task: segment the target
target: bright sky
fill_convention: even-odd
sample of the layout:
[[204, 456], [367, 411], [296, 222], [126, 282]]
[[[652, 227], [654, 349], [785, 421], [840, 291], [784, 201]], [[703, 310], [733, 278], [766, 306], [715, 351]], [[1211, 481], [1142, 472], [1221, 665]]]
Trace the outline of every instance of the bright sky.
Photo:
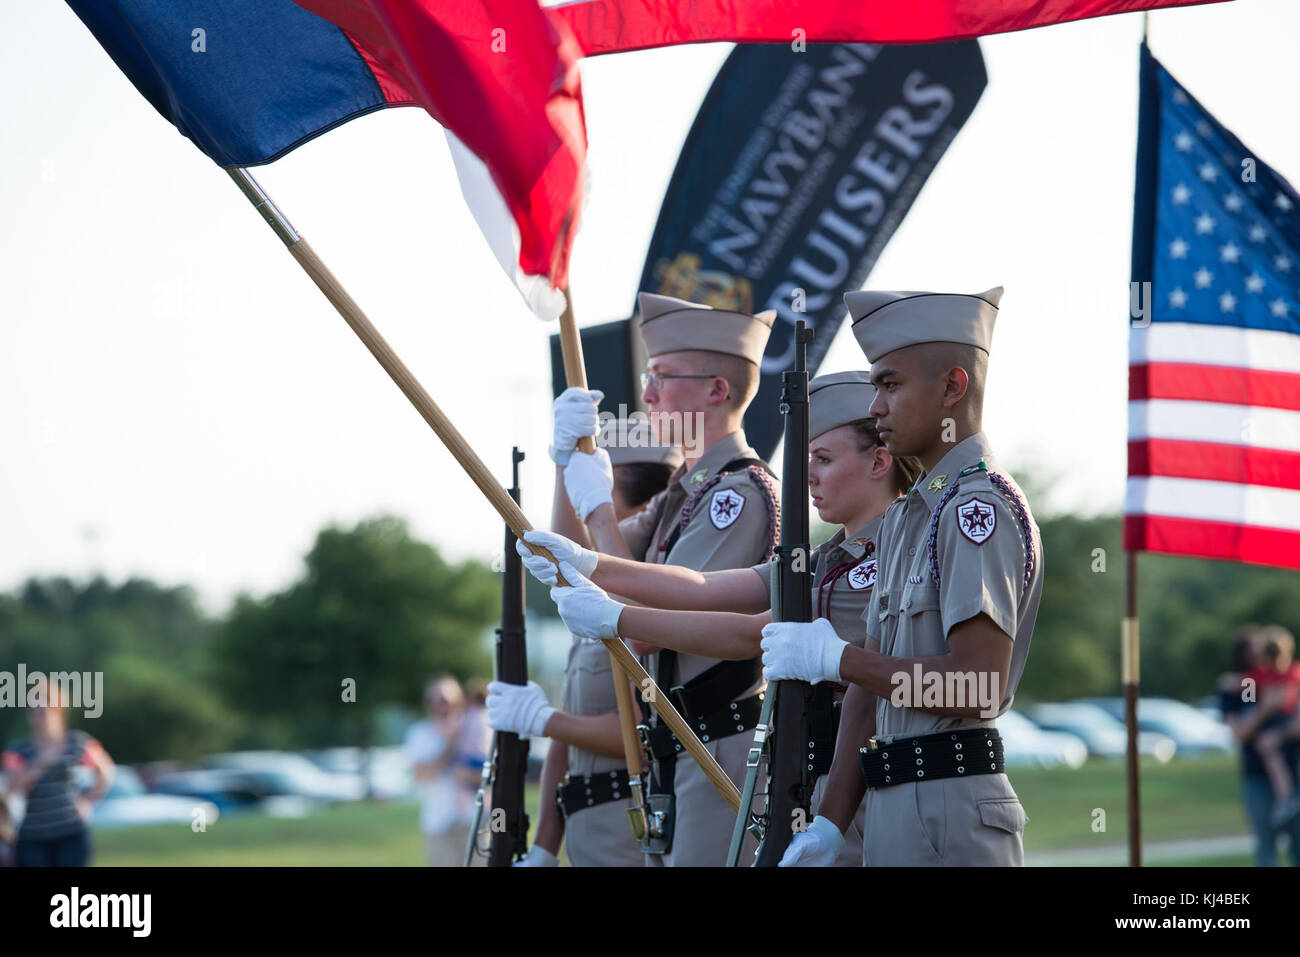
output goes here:
[[[500, 522], [424, 423], [221, 171], [155, 114], [62, 3], [10, 4], [0, 36], [0, 84], [13, 92], [0, 119], [0, 209], [5, 304], [0, 324], [0, 590], [34, 574], [139, 574], [194, 586], [217, 612], [241, 589], [263, 594], [292, 580], [319, 527], [390, 510], [454, 558], [490, 557], [500, 548]], [[984, 425], [1005, 464], [1050, 479], [1050, 495], [1036, 509], [1118, 510], [1122, 501], [1125, 461], [1128, 277], [1141, 15], [1127, 15], [984, 39], [989, 88], [869, 277], [871, 287], [974, 291], [1005, 285], [990, 372]], [[505, 479], [511, 443], [525, 448], [524, 506], [535, 524], [546, 523], [550, 498], [548, 333], [505, 279], [463, 205], [440, 128], [420, 110], [375, 113], [332, 132], [255, 174], [490, 466]], [[690, 122], [729, 46], [705, 45], [597, 58], [582, 65], [592, 186], [571, 270], [578, 321], [593, 324], [628, 315], [662, 197]], [[1292, 0], [1237, 1], [1152, 14], [1150, 42], [1156, 57], [1263, 161], [1300, 181], [1300, 124], [1294, 123], [1300, 7]], [[845, 325], [820, 371], [865, 366]]]

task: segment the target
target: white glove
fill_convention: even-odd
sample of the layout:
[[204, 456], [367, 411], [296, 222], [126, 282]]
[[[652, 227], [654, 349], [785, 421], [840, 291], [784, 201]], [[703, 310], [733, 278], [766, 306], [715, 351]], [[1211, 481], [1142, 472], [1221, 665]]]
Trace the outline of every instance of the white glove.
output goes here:
[[575, 387], [571, 387], [564, 390], [554, 401], [554, 426], [553, 443], [548, 450], [551, 458], [557, 465], [566, 466], [580, 438], [596, 436], [598, 431], [598, 418], [597, 405], [605, 395], [599, 390], [587, 390]]
[[782, 867], [801, 866], [812, 866], [823, 867], [832, 866], [844, 843], [844, 838], [836, 825], [827, 817], [818, 815], [806, 831], [794, 834], [778, 866]]
[[516, 549], [528, 571], [545, 585], [555, 586], [558, 580], [556, 564], [543, 556], [535, 555], [523, 542], [547, 548], [556, 559], [573, 565], [582, 576], [588, 577], [595, 572], [599, 557], [597, 552], [582, 547], [561, 535], [543, 531], [533, 530], [524, 533], [523, 541], [516, 541]]
[[595, 639], [616, 637], [618, 621], [625, 605], [609, 598], [603, 590], [586, 579], [569, 562], [561, 562], [560, 573], [570, 583], [570, 587], [552, 587], [550, 594], [569, 630], [578, 637]]
[[558, 865], [558, 858], [537, 844], [533, 844], [523, 859], [514, 863], [512, 867], [554, 867]]
[[578, 517], [583, 520], [600, 506], [607, 503], [612, 504], [613, 475], [611, 462], [608, 453], [602, 448], [597, 447], [594, 453], [572, 452], [563, 473], [566, 491]]
[[557, 710], [549, 704], [544, 692], [538, 684], [531, 681], [523, 686], [494, 680], [487, 685], [486, 707], [488, 724], [493, 730], [517, 733], [522, 737], [543, 737], [545, 727], [549, 719]]
[[815, 684], [825, 680], [842, 681], [839, 668], [843, 653], [848, 644], [839, 638], [829, 620], [820, 618], [810, 623], [792, 622], [772, 622], [762, 629], [763, 675], [766, 680], [800, 680]]

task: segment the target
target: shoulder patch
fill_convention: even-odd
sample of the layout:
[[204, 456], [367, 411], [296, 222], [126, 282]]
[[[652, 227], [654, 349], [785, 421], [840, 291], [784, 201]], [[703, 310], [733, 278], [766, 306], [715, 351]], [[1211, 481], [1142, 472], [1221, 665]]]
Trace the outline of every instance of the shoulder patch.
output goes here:
[[872, 557], [861, 562], [849, 571], [847, 577], [850, 588], [854, 590], [862, 590], [874, 586], [877, 575], [877, 560]]
[[964, 536], [977, 545], [981, 545], [991, 537], [995, 530], [997, 516], [994, 504], [975, 497], [960, 505], [955, 510], [959, 529]]
[[730, 488], [723, 488], [714, 492], [710, 501], [709, 510], [709, 518], [716, 529], [726, 529], [737, 520], [745, 504], [745, 498]]

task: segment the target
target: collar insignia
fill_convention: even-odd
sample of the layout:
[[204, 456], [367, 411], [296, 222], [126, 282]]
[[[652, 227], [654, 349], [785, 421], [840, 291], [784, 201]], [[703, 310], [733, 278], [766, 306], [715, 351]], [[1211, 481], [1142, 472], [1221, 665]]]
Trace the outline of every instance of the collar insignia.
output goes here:
[[708, 476], [708, 470], [703, 468], [697, 470], [690, 476], [689, 480], [692, 484], [697, 485], [703, 483]]
[[933, 492], [941, 490], [947, 484], [948, 474], [941, 474], [932, 479], [927, 486], [927, 490]]

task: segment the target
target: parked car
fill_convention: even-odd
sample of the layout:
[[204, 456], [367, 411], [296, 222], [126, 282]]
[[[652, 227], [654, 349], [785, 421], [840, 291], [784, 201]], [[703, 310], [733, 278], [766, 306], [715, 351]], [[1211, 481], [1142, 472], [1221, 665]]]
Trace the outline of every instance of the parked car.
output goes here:
[[284, 791], [283, 785], [266, 772], [228, 769], [207, 769], [160, 775], [155, 782], [155, 790], [160, 793], [190, 796], [205, 799], [217, 805], [221, 812], [228, 814], [255, 812], [280, 817], [302, 817], [321, 806], [322, 802]]
[[302, 756], [294, 753], [275, 751], [248, 751], [212, 755], [202, 760], [203, 767], [207, 769], [238, 771], [256, 777], [270, 795], [293, 795], [325, 803], [333, 803], [359, 800], [365, 796], [365, 786], [359, 775], [336, 774], [324, 771]]
[[[1074, 734], [1085, 742], [1091, 755], [1105, 757], [1124, 757], [1127, 751], [1127, 731], [1123, 723], [1095, 704], [1080, 702], [1035, 704], [1026, 709], [1026, 713], [1040, 728]], [[1162, 763], [1168, 763], [1177, 751], [1177, 744], [1172, 738], [1156, 732], [1139, 730], [1137, 743], [1139, 754], [1152, 757]]]
[[[1230, 752], [1234, 749], [1232, 734], [1228, 726], [1216, 722], [1190, 705], [1171, 698], [1139, 698], [1137, 712], [1139, 730], [1151, 731], [1166, 735], [1175, 741], [1180, 755], [1191, 755]], [[1088, 698], [1082, 700], [1098, 705], [1118, 720], [1124, 720], [1124, 699], [1116, 697], [1104, 698]]]
[[1041, 729], [1023, 715], [1014, 710], [1009, 710], [997, 719], [996, 725], [1003, 739], [1006, 766], [1027, 766], [1050, 767], [1062, 765], [1077, 769], [1085, 763], [1088, 752], [1086, 744], [1075, 735]]
[[[385, 800], [402, 799], [415, 793], [410, 762], [401, 746], [383, 746], [369, 749], [368, 757], [359, 747], [338, 747], [305, 752], [304, 756], [322, 771], [332, 774], [353, 777], [364, 786], [368, 777], [371, 796]], [[368, 764], [363, 771], [363, 763]]]
[[195, 811], [201, 812], [205, 825], [210, 825], [218, 819], [220, 811], [216, 804], [206, 799], [169, 794], [149, 793], [134, 770], [129, 767], [118, 765], [112, 782], [103, 799], [95, 805], [90, 824], [96, 830], [162, 823], [183, 822], [188, 825], [196, 820]]

